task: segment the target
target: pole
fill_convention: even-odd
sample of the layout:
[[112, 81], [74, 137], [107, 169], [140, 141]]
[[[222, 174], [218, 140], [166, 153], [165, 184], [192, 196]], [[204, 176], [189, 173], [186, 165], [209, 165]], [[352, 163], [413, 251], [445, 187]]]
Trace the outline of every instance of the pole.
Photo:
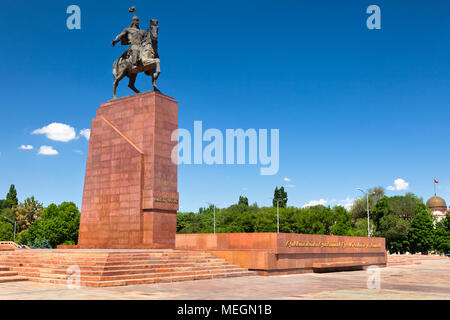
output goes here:
[[279, 233], [279, 200], [277, 200], [277, 233]]
[[366, 195], [367, 201], [367, 214], [368, 230], [368, 237], [370, 237], [370, 229], [369, 222], [370, 224], [369, 213], [369, 201], [368, 194], [369, 196], [368, 192]]
[[16, 225], [17, 221], [14, 221], [14, 243], [16, 240]]
[[[356, 189], [360, 191], [364, 194], [362, 195], [366, 195], [367, 214], [368, 230], [368, 237], [370, 237], [370, 220], [369, 215], [370, 217], [369, 201], [369, 197], [368, 199], [369, 194], [368, 191], [366, 192], [361, 189], [362, 188], [358, 188]], [[374, 194], [374, 193], [375, 192], [371, 193]]]
[[215, 204], [214, 206], [214, 235], [216, 232], [216, 223], [215, 208]]

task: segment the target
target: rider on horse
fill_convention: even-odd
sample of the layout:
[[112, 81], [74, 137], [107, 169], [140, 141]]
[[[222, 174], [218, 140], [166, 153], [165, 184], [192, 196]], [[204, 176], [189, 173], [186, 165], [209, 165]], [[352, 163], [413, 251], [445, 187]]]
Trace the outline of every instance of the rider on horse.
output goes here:
[[[139, 29], [139, 18], [135, 15], [134, 15], [130, 26], [122, 31], [112, 42], [112, 46], [114, 47], [116, 43], [121, 42], [122, 45], [130, 45], [130, 47], [125, 51], [123, 55], [128, 54], [130, 55], [132, 65], [136, 65], [140, 56], [140, 53], [142, 45], [142, 41], [146, 33], [145, 31]], [[130, 11], [134, 9], [131, 7]]]
[[160, 92], [156, 86], [156, 81], [160, 73], [160, 62], [157, 50], [158, 28], [158, 20], [154, 19], [150, 19], [150, 28], [146, 31], [139, 29], [139, 19], [136, 15], [136, 10], [133, 6], [128, 12], [134, 12], [134, 16], [131, 25], [120, 33], [112, 42], [112, 46], [119, 42], [123, 45], [131, 45], [114, 63], [113, 68], [114, 83], [113, 88], [113, 98], [116, 98], [116, 89], [120, 80], [127, 76], [130, 80], [129, 87], [138, 94], [139, 92], [134, 85], [137, 74], [143, 72], [147, 75], [152, 77], [152, 82], [154, 91]]

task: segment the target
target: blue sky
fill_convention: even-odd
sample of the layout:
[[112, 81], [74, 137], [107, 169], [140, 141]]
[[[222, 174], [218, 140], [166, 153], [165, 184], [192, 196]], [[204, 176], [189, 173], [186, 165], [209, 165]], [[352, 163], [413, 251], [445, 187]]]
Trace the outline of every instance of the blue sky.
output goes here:
[[[408, 183], [408, 189], [387, 191], [388, 195], [412, 192], [426, 199], [433, 194], [433, 177], [440, 179], [438, 193], [450, 202], [449, 140], [450, 62], [450, 4], [447, 0], [409, 1], [324, 1], [205, 1], [39, 1], [3, 0], [0, 21], [3, 34], [0, 62], [3, 75], [0, 79], [2, 119], [0, 129], [0, 193], [6, 193], [10, 184], [15, 183], [20, 199], [33, 195], [45, 204], [73, 201], [81, 205], [88, 141], [78, 133], [89, 126], [98, 106], [112, 97], [111, 65], [126, 47], [109, 45], [115, 36], [130, 23], [129, 6], [136, 5], [142, 26], [146, 30], [150, 17], [159, 19], [160, 28], [159, 49], [162, 73], [158, 81], [161, 90], [179, 101], [179, 127], [192, 130], [194, 121], [201, 120], [205, 128], [280, 129], [280, 168], [277, 175], [261, 177], [258, 165], [183, 165], [179, 167], [180, 210], [196, 210], [207, 201], [223, 206], [233, 204], [242, 194], [261, 205], [269, 205], [275, 186], [288, 185], [289, 204], [297, 206], [322, 199], [328, 203], [347, 203], [358, 195], [357, 187], [394, 186], [394, 180], [401, 178]], [[78, 137], [67, 142], [55, 141], [31, 132], [55, 122], [70, 125]], [[81, 7], [81, 30], [68, 30], [66, 9], [71, 3]], [[371, 3], [381, 7], [381, 30], [368, 30], [366, 9]], [[148, 77], [140, 75], [135, 86], [143, 91], [152, 89]], [[42, 144], [58, 151], [58, 155], [37, 155]], [[118, 96], [131, 94], [124, 81], [119, 86]], [[20, 145], [32, 145], [34, 150], [20, 150]]]

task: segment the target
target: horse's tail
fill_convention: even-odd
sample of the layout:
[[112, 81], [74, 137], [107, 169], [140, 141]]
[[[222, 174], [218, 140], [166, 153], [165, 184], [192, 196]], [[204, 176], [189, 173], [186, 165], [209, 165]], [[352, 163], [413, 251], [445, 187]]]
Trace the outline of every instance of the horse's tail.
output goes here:
[[112, 72], [115, 80], [118, 74], [119, 62], [120, 57], [119, 59], [115, 60], [113, 64], [113, 72]]

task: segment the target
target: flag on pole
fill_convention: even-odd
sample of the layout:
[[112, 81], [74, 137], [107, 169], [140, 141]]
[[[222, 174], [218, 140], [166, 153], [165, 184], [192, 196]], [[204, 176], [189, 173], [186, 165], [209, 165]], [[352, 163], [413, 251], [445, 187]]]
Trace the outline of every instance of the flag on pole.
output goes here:
[[436, 197], [436, 184], [440, 182], [436, 179], [434, 179], [434, 194]]

